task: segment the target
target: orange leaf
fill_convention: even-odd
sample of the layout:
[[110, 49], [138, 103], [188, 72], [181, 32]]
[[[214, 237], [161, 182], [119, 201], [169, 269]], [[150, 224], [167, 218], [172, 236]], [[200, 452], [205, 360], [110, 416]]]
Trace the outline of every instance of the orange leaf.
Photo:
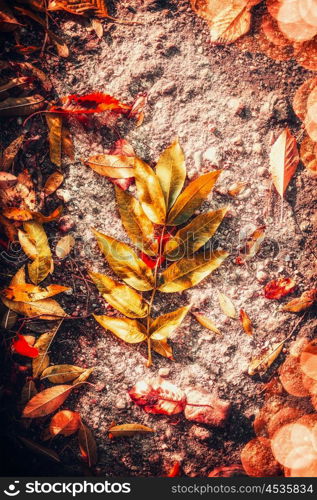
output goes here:
[[97, 463], [97, 448], [95, 440], [93, 435], [91, 431], [87, 426], [82, 423], [80, 427], [78, 436], [79, 442], [80, 451], [83, 458], [88, 464], [89, 468]]
[[79, 429], [80, 423], [80, 417], [79, 413], [67, 410], [60, 411], [52, 417], [49, 427], [49, 429], [51, 436], [55, 436], [59, 434], [59, 435], [68, 436], [74, 433]]
[[251, 320], [246, 312], [242, 309], [241, 308], [239, 317], [243, 327], [244, 331], [249, 335], [253, 335], [253, 329], [252, 325]]
[[60, 385], [48, 388], [37, 394], [28, 402], [23, 411], [23, 418], [36, 418], [43, 417], [53, 412], [60, 406], [61, 406], [66, 399], [74, 388], [76, 386], [70, 385]]
[[275, 188], [281, 197], [283, 197], [288, 185], [296, 170], [299, 162], [299, 157], [296, 140], [292, 135], [288, 128], [286, 128], [281, 133], [271, 148], [270, 159], [270, 170]]

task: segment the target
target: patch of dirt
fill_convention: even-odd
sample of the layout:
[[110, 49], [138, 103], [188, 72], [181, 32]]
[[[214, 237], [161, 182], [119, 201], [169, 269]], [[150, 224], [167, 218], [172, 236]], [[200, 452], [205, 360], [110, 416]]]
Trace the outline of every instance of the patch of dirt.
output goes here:
[[[263, 348], [284, 339], [296, 324], [297, 316], [280, 312], [280, 303], [263, 298], [263, 287], [266, 282], [281, 276], [295, 277], [299, 293], [313, 287], [316, 280], [316, 205], [317, 181], [300, 166], [282, 205], [271, 186], [268, 155], [273, 135], [287, 125], [298, 138], [301, 134], [300, 125], [291, 108], [292, 97], [298, 86], [311, 75], [293, 62], [275, 62], [260, 54], [241, 53], [235, 47], [210, 46], [205, 22], [193, 14], [187, 1], [142, 2], [131, 0], [118, 2], [115, 17], [140, 21], [145, 24], [129, 26], [104, 22], [105, 36], [99, 41], [86, 43], [87, 29], [65, 15], [58, 18], [63, 30], [71, 42], [71, 57], [65, 61], [48, 54], [45, 63], [58, 95], [81, 94], [97, 91], [109, 93], [130, 104], [140, 91], [149, 94], [144, 123], [137, 129], [132, 122], [119, 122], [113, 131], [96, 121], [89, 132], [78, 124], [72, 124], [77, 158], [64, 169], [66, 177], [60, 196], [67, 200], [66, 211], [75, 225], [71, 231], [77, 241], [75, 257], [64, 262], [56, 270], [54, 282], [72, 287], [72, 294], [65, 296], [63, 305], [75, 318], [92, 312], [103, 313], [105, 306], [92, 285], [82, 279], [88, 268], [111, 274], [97, 248], [91, 232], [92, 227], [123, 241], [128, 241], [122, 227], [116, 207], [113, 184], [83, 165], [80, 160], [109, 149], [119, 134], [131, 143], [139, 156], [153, 165], [164, 148], [177, 136], [185, 152], [189, 180], [214, 168], [223, 170], [214, 195], [204, 204], [203, 211], [230, 205], [230, 214], [210, 244], [230, 250], [230, 256], [220, 268], [198, 286], [181, 294], [159, 294], [154, 311], [157, 315], [189, 303], [212, 318], [222, 333], [219, 337], [205, 329], [189, 314], [172, 339], [175, 363], [155, 355], [153, 368], [145, 368], [145, 349], [121, 343], [103, 329], [90, 317], [64, 322], [52, 351], [52, 359], [56, 364], [64, 362], [96, 367], [91, 380], [100, 390], [82, 386], [65, 405], [80, 412], [84, 421], [93, 429], [98, 443], [99, 459], [95, 474], [121, 476], [161, 476], [176, 459], [181, 462], [184, 473], [189, 476], [204, 476], [215, 467], [239, 462], [242, 446], [253, 437], [252, 419], [262, 402], [262, 380], [246, 375], [249, 361]], [[182, 416], [166, 417], [146, 414], [131, 402], [127, 392], [138, 379], [161, 374], [182, 388], [193, 385], [215, 392], [232, 404], [230, 419], [222, 430], [186, 421]], [[239, 309], [245, 309], [253, 321], [256, 332], [252, 338], [243, 333], [239, 321], [227, 319], [219, 308], [216, 290], [226, 293]], [[267, 225], [266, 238], [259, 254], [244, 266], [236, 266], [235, 258], [245, 237], [262, 224]], [[120, 423], [139, 422], [154, 428], [156, 432], [152, 437], [109, 440], [106, 432], [112, 421]], [[317, 324], [313, 312], [309, 312], [303, 324], [293, 334], [315, 336]], [[238, 199], [221, 194], [235, 181], [245, 181], [249, 185]], [[74, 462], [72, 473], [80, 473], [74, 440], [64, 454], [66, 463]], [[32, 455], [33, 467], [39, 462]]]

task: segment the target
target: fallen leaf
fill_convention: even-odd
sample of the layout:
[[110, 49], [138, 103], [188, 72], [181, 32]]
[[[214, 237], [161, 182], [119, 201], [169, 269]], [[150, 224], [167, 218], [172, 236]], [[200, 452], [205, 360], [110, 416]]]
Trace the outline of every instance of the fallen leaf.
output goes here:
[[303, 292], [301, 296], [292, 300], [283, 306], [282, 309], [284, 311], [293, 312], [297, 313], [308, 309], [309, 308], [316, 302], [317, 298], [317, 289], [313, 289]]
[[291, 179], [296, 171], [299, 161], [299, 157], [296, 140], [292, 135], [290, 131], [286, 128], [281, 133], [271, 148], [270, 157], [270, 171], [274, 185], [279, 195], [283, 198], [285, 192]]
[[17, 334], [18, 338], [18, 340], [14, 340], [12, 344], [12, 347], [15, 352], [20, 355], [32, 358], [36, 358], [37, 357], [39, 353], [37, 348], [35, 347], [30, 346], [23, 335], [19, 334]]
[[192, 313], [193, 315], [200, 324], [204, 327], [213, 332], [217, 334], [221, 334], [221, 332], [219, 330], [210, 319], [203, 315], [196, 313]]
[[100, 325], [104, 328], [109, 330], [116, 336], [120, 339], [128, 343], [138, 343], [143, 341], [147, 338], [146, 333], [145, 327], [140, 323], [135, 320], [130, 319], [126, 318], [117, 318], [109, 316], [103, 315], [99, 316], [93, 314], [93, 316]]
[[141, 259], [139, 259], [133, 250], [127, 245], [109, 236], [103, 234], [97, 231], [94, 231], [99, 247], [105, 256], [110, 266], [117, 275], [127, 284], [140, 291], [147, 291], [152, 289], [154, 285], [154, 277], [152, 272]]
[[64, 175], [59, 172], [53, 172], [46, 180], [43, 190], [44, 196], [49, 196], [55, 192], [60, 186], [63, 183], [64, 179]]
[[70, 235], [65, 235], [64, 237], [60, 238], [56, 245], [55, 251], [56, 255], [59, 259], [63, 259], [67, 257], [74, 247], [76, 242], [74, 237], [73, 236], [69, 234]]
[[167, 224], [170, 225], [179, 225], [185, 223], [194, 213], [200, 206], [207, 197], [214, 186], [221, 172], [220, 170], [218, 171], [213, 171], [199, 177], [190, 183], [179, 196], [169, 212]]
[[217, 395], [211, 393], [203, 389], [199, 389], [194, 387], [188, 387], [185, 392], [186, 396], [186, 405], [184, 411], [185, 418], [188, 420], [215, 426], [223, 426], [229, 415], [230, 407], [230, 403], [226, 401], [219, 399]]
[[26, 233], [20, 230], [18, 230], [18, 236], [19, 242], [24, 252], [27, 256], [28, 257], [33, 260], [37, 257], [37, 251], [36, 247], [32, 242]]
[[239, 255], [236, 260], [237, 264], [242, 264], [246, 261], [254, 257], [260, 248], [261, 245], [264, 240], [266, 227], [267, 226], [263, 225], [254, 230], [246, 239], [243, 245], [239, 250]]
[[180, 462], [176, 461], [170, 469], [168, 473], [167, 472], [166, 477], [177, 477], [181, 475], [180, 472]]
[[135, 164], [134, 173], [138, 197], [144, 212], [151, 221], [156, 224], [164, 224], [166, 216], [166, 207], [164, 195], [161, 187], [160, 180], [151, 167], [137, 157], [135, 159]]
[[60, 100], [61, 105], [55, 105], [50, 108], [50, 112], [54, 113], [77, 114], [85, 114], [98, 113], [106, 111], [110, 111], [118, 113], [124, 113], [130, 110], [131, 106], [125, 104], [113, 97], [109, 95], [101, 93], [93, 93], [82, 96], [72, 95], [64, 97]]
[[44, 456], [56, 462], [61, 462], [61, 461], [58, 455], [55, 451], [41, 445], [27, 438], [20, 436], [18, 436], [19, 438], [25, 446], [37, 454]]
[[2, 189], [6, 189], [11, 187], [17, 184], [18, 180], [17, 177], [10, 173], [6, 172], [0, 172], [0, 188]]
[[245, 332], [249, 335], [253, 335], [253, 329], [251, 320], [247, 313], [242, 309], [240, 309], [240, 311], [239, 318], [242, 324], [242, 326]]
[[142, 297], [133, 289], [124, 284], [122, 284], [105, 275], [91, 272], [89, 274], [104, 299], [113, 307], [130, 318], [141, 318], [146, 316], [148, 311], [148, 306]]
[[129, 394], [134, 403], [142, 407], [147, 413], [171, 415], [179, 413], [184, 409], [186, 402], [186, 397], [183, 391], [182, 391], [176, 386], [165, 380], [158, 378], [148, 382], [141, 380], [129, 391]]
[[46, 113], [45, 117], [47, 122], [49, 132], [48, 136], [50, 153], [50, 161], [59, 167], [61, 166], [62, 144], [61, 145], [62, 137], [62, 116], [57, 114], [50, 113]]
[[74, 388], [74, 386], [70, 385], [60, 385], [51, 387], [42, 391], [37, 394], [28, 402], [23, 411], [23, 418], [36, 418], [43, 417], [53, 412], [62, 405], [69, 395]]
[[168, 358], [166, 359], [174, 360], [173, 353], [171, 345], [169, 345], [167, 339], [164, 339], [160, 341], [156, 341], [152, 339], [151, 340], [151, 346], [154, 351], [162, 356]]
[[0, 102], [0, 117], [25, 116], [35, 112], [43, 108], [45, 99], [41, 95], [37, 94], [36, 95], [25, 97], [10, 97]]
[[37, 284], [44, 280], [52, 270], [52, 257], [50, 248], [48, 242], [47, 236], [41, 224], [33, 221], [24, 223], [24, 228], [29, 238], [34, 245], [38, 254], [32, 263], [28, 265], [28, 269], [30, 280], [35, 284]]
[[157, 162], [155, 169], [156, 174], [159, 180], [163, 193], [167, 210], [168, 210], [173, 206], [183, 187], [185, 181], [186, 175], [185, 160], [183, 151], [177, 139], [175, 139], [169, 147], [162, 153]]
[[17, 320], [17, 314], [9, 309], [4, 313], [4, 314], [1, 320], [1, 327], [5, 329], [11, 330], [15, 324]]
[[69, 288], [64, 286], [56, 285], [48, 285], [47, 287], [43, 288], [31, 284], [27, 284], [16, 285], [10, 286], [1, 292], [7, 299], [15, 301], [28, 302], [36, 301], [44, 299], [69, 290]]
[[168, 338], [174, 331], [181, 324], [188, 312], [191, 306], [185, 306], [169, 313], [160, 316], [151, 322], [150, 331], [150, 335], [151, 339], [156, 340], [162, 340]]
[[166, 244], [164, 250], [164, 255], [170, 260], [179, 260], [180, 258], [189, 256], [204, 246], [215, 233], [223, 220], [228, 209], [227, 207], [221, 209], [201, 214], [196, 217], [186, 226], [178, 231]]
[[219, 304], [224, 314], [229, 317], [235, 319], [237, 315], [236, 309], [233, 303], [230, 298], [221, 292], [217, 291], [218, 295]]
[[72, 385], [77, 385], [82, 383], [86, 381], [90, 376], [93, 372], [94, 371], [94, 367], [86, 369], [79, 375], [79, 377], [75, 379], [72, 383]]
[[121, 189], [117, 188], [115, 189], [116, 197], [122, 223], [129, 237], [139, 249], [149, 255], [155, 255], [158, 250], [157, 240], [155, 240], [155, 232], [153, 223], [147, 218], [139, 201], [135, 198]]
[[140, 434], [145, 434], [152, 433], [156, 432], [151, 428], [140, 424], [132, 423], [134, 424], [126, 424], [111, 426], [109, 429], [109, 437], [128, 437]]
[[24, 134], [21, 134], [21, 135], [11, 142], [9, 146], [5, 148], [1, 155], [0, 160], [0, 168], [4, 170], [7, 170], [12, 166], [15, 159], [23, 143], [24, 139]]
[[93, 435], [91, 430], [87, 426], [82, 423], [79, 429], [78, 435], [80, 451], [83, 458], [88, 464], [89, 468], [95, 465], [97, 461], [97, 446]]
[[50, 11], [64, 10], [73, 14], [80, 15], [85, 15], [87, 12], [92, 11], [92, 14], [101, 17], [108, 17], [108, 11], [104, 0], [49, 0], [48, 9]]
[[80, 417], [79, 413], [68, 410], [62, 410], [53, 416], [50, 422], [49, 426], [49, 430], [52, 437], [54, 437], [57, 435], [69, 436], [75, 433], [79, 429], [80, 425]]
[[91, 168], [100, 175], [116, 179], [125, 179], [134, 177], [134, 165], [136, 161], [134, 157], [118, 155], [102, 154], [92, 156], [83, 163]]
[[274, 299], [278, 300], [291, 293], [295, 290], [296, 286], [295, 280], [291, 278], [278, 278], [280, 279], [270, 281], [264, 288], [264, 296], [268, 299]]
[[85, 369], [74, 365], [64, 364], [59, 365], [54, 365], [46, 368], [42, 371], [40, 379], [48, 379], [51, 383], [58, 384], [63, 384], [67, 382], [70, 382], [74, 380], [85, 371]]
[[253, 359], [249, 364], [248, 373], [251, 377], [257, 373], [263, 374], [267, 371], [277, 358], [281, 352], [283, 348], [284, 343], [275, 343], [272, 347], [266, 350], [261, 357]]
[[169, 293], [182, 291], [196, 285], [206, 277], [214, 270], [219, 267], [228, 255], [228, 252], [222, 251], [216, 251], [207, 257], [204, 253], [195, 253], [192, 257], [184, 258], [177, 262], [175, 262], [165, 270], [163, 272], [161, 276], [161, 284], [158, 289], [163, 292]]
[[33, 377], [35, 378], [39, 377], [44, 370], [49, 366], [50, 360], [48, 354], [49, 349], [53, 339], [55, 335], [55, 330], [48, 332], [41, 335], [35, 342], [34, 347], [38, 350], [39, 354], [37, 358], [32, 361], [32, 367]]

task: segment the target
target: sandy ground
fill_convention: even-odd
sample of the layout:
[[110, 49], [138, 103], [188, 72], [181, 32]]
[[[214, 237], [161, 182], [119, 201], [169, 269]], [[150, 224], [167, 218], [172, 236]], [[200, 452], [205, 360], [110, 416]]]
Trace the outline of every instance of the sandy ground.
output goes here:
[[[121, 343], [98, 326], [92, 318], [65, 322], [52, 353], [54, 363], [67, 362], [96, 367], [92, 379], [99, 389], [84, 388], [74, 395], [67, 406], [80, 411], [84, 421], [93, 428], [99, 447], [97, 474], [122, 475], [163, 475], [175, 459], [181, 462], [184, 473], [190, 476], [205, 475], [215, 467], [239, 462], [241, 448], [252, 436], [252, 418], [262, 402], [262, 380], [246, 375], [249, 361], [264, 347], [287, 336], [298, 319], [290, 314], [280, 312], [278, 303], [263, 298], [263, 286], [268, 280], [283, 276], [295, 277], [301, 292], [313, 286], [316, 275], [313, 234], [317, 221], [314, 211], [317, 189], [316, 181], [300, 167], [288, 190], [281, 221], [281, 202], [270, 187], [268, 154], [273, 135], [287, 125], [300, 138], [299, 124], [290, 105], [295, 90], [310, 74], [293, 62], [275, 62], [260, 54], [241, 53], [234, 47], [212, 47], [208, 41], [208, 30], [204, 21], [193, 14], [187, 1], [140, 2], [133, 0], [118, 2], [116, 17], [146, 23], [132, 26], [104, 23], [105, 35], [99, 42], [92, 36], [87, 44], [87, 29], [62, 15], [60, 23], [74, 50], [69, 60], [59, 60], [49, 54], [45, 64], [59, 96], [103, 91], [129, 103], [141, 92], [149, 93], [144, 123], [137, 129], [132, 121], [118, 122], [116, 128], [133, 146], [139, 156], [153, 165], [163, 149], [177, 136], [186, 154], [188, 180], [213, 168], [223, 168], [217, 190], [202, 209], [230, 206], [230, 215], [218, 231], [215, 242], [231, 253], [227, 262], [200, 285], [181, 294], [167, 295], [161, 294], [156, 303], [155, 314], [168, 311], [190, 302], [215, 322], [223, 334], [218, 336], [201, 327], [190, 314], [172, 339], [175, 355], [175, 363], [156, 355], [152, 369], [145, 368], [144, 350]], [[93, 130], [86, 131], [79, 125], [73, 127], [77, 160], [65, 167], [66, 179], [59, 195], [66, 201], [66, 210], [74, 223], [72, 232], [77, 241], [77, 258], [56, 270], [56, 282], [72, 286], [74, 292], [64, 300], [78, 316], [84, 314], [87, 300], [89, 311], [103, 312], [104, 306], [91, 286], [88, 298], [85, 282], [76, 277], [88, 267], [100, 272], [109, 271], [97, 249], [91, 233], [92, 227], [127, 242], [115, 204], [113, 185], [81, 163], [80, 159], [106, 151], [113, 143], [116, 134], [96, 121]], [[182, 416], [170, 417], [147, 415], [130, 401], [127, 392], [138, 379], [151, 377], [159, 373], [183, 388], [192, 385], [215, 391], [232, 405], [231, 417], [223, 430], [186, 421]], [[260, 253], [245, 266], [237, 266], [234, 261], [244, 237], [263, 224], [267, 225], [266, 239]], [[238, 309], [245, 309], [254, 322], [256, 333], [251, 339], [244, 333], [238, 321], [228, 319], [220, 310], [216, 293], [217, 289], [230, 296]], [[139, 422], [154, 427], [155, 436], [109, 441], [106, 431], [112, 421], [119, 423]], [[244, 181], [249, 184], [240, 197], [234, 199], [222, 194], [235, 181]], [[317, 323], [310, 312], [299, 335], [314, 335]], [[66, 449], [65, 460], [74, 460], [76, 470], [78, 460]]]

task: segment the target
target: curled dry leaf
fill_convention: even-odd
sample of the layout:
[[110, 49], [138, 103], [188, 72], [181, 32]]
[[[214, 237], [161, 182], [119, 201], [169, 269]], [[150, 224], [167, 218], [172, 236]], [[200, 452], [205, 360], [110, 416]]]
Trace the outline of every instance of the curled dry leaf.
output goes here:
[[311, 289], [313, 290], [304, 291], [300, 297], [292, 300], [283, 306], [282, 309], [283, 311], [294, 312], [301, 312], [308, 309], [309, 308], [316, 302], [317, 298], [317, 289]]
[[184, 412], [186, 419], [209, 425], [217, 426], [223, 426], [229, 415], [230, 407], [230, 403], [219, 399], [217, 395], [209, 393], [209, 392], [203, 389], [199, 389], [194, 387], [188, 387], [185, 392], [186, 396], [186, 404]]
[[58, 384], [62, 384], [73, 381], [85, 371], [85, 369], [74, 365], [63, 364], [61, 365], [54, 365], [46, 368], [42, 371], [41, 375], [41, 379], [48, 379], [51, 383]]
[[229, 297], [221, 292], [217, 291], [220, 306], [224, 314], [229, 317], [233, 319], [237, 318], [237, 314], [236, 309], [233, 303]]
[[54, 193], [61, 185], [63, 183], [64, 177], [60, 172], [56, 171], [49, 176], [46, 181], [43, 190], [44, 196], [48, 196]]
[[113, 438], [114, 437], [128, 437], [140, 434], [147, 434], [156, 432], [151, 428], [140, 424], [135, 423], [131, 423], [133, 424], [126, 424], [111, 426], [109, 429], [109, 437]]
[[18, 354], [32, 358], [37, 358], [39, 354], [38, 349], [35, 347], [30, 346], [29, 344], [23, 335], [19, 334], [17, 334], [18, 339], [13, 341], [12, 346], [13, 350]]
[[274, 185], [279, 195], [283, 198], [288, 185], [296, 170], [299, 162], [299, 157], [296, 140], [292, 135], [288, 128], [286, 128], [281, 133], [271, 148], [270, 157], [270, 171]]
[[275, 343], [271, 348], [266, 350], [261, 356], [252, 360], [249, 365], [248, 372], [249, 375], [252, 376], [258, 373], [261, 374], [265, 373], [274, 362], [282, 351], [284, 343]]
[[74, 237], [72, 235], [68, 234], [63, 237], [57, 242], [55, 250], [56, 255], [59, 259], [63, 259], [67, 257], [74, 247], [76, 242]]
[[239, 318], [242, 324], [242, 326], [245, 332], [249, 335], [253, 335], [253, 329], [251, 320], [247, 313], [242, 309], [240, 309]]
[[182, 412], [186, 403], [186, 397], [183, 391], [182, 391], [176, 386], [165, 380], [158, 378], [148, 381], [142, 380], [138, 381], [134, 387], [129, 392], [130, 397], [137, 405], [142, 407], [147, 413], [172, 415]]
[[92, 432], [85, 424], [81, 423], [79, 430], [78, 436], [80, 451], [83, 458], [87, 463], [90, 468], [95, 465], [97, 461], [97, 446]]
[[205, 316], [198, 313], [192, 313], [193, 315], [200, 324], [204, 327], [213, 332], [217, 334], [221, 334], [221, 332], [219, 330], [210, 319]]
[[105, 275], [97, 273], [90, 272], [89, 275], [106, 301], [113, 307], [130, 318], [141, 318], [146, 316], [148, 312], [148, 306], [142, 297], [133, 289], [124, 284], [122, 284]]
[[58, 386], [51, 387], [42, 391], [37, 394], [28, 402], [23, 411], [23, 418], [36, 418], [43, 417], [53, 412], [62, 405], [69, 395], [75, 386], [69, 385], [60, 385]]
[[50, 422], [49, 429], [50, 434], [53, 438], [57, 435], [69, 436], [75, 433], [79, 429], [80, 425], [80, 417], [79, 413], [68, 410], [62, 410], [53, 416]]
[[278, 278], [280, 279], [270, 281], [264, 288], [264, 296], [268, 299], [273, 299], [278, 300], [291, 293], [295, 290], [296, 286], [295, 280], [291, 278]]

